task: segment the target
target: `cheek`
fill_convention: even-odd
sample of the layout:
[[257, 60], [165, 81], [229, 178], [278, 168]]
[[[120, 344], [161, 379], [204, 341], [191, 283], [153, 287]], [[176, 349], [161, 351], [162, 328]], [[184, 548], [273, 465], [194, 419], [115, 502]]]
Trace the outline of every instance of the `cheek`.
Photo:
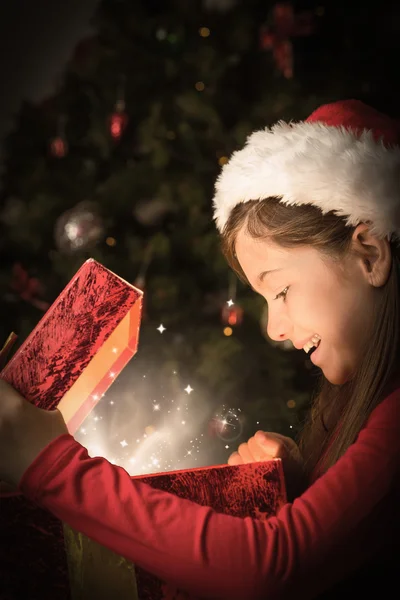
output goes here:
[[288, 314], [292, 323], [298, 327], [300, 331], [311, 334], [316, 333], [320, 335], [331, 343], [338, 340], [342, 339], [349, 326], [349, 317], [340, 309], [341, 303], [339, 298], [333, 295], [332, 291], [324, 290], [320, 286], [318, 289], [303, 291], [293, 296], [288, 303]]
[[321, 326], [321, 321], [325, 320], [323, 315], [326, 313], [326, 303], [318, 296], [307, 293], [299, 293], [288, 299], [288, 315], [292, 322], [298, 325], [302, 330], [311, 330], [317, 332], [317, 325]]
[[319, 323], [335, 348], [340, 348], [342, 353], [354, 356], [359, 354], [368, 338], [370, 329], [370, 323], [368, 306], [368, 299], [356, 290], [342, 287], [338, 290], [328, 293], [323, 297], [323, 302], [319, 302], [312, 307], [316, 315], [317, 323]]

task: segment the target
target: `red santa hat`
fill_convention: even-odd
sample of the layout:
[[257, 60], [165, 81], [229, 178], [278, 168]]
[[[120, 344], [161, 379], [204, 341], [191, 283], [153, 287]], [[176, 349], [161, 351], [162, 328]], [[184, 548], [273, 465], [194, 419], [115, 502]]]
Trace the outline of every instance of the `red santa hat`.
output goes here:
[[233, 208], [241, 202], [277, 197], [287, 205], [314, 205], [324, 213], [331, 211], [345, 218], [347, 225], [355, 226], [361, 222], [370, 222], [372, 232], [381, 237], [400, 237], [400, 128], [399, 123], [357, 100], [346, 100], [321, 106], [303, 122], [279, 122], [272, 127], [254, 132], [249, 136], [243, 149], [235, 152], [224, 166], [216, 182], [214, 200], [214, 217], [218, 230], [222, 232]]

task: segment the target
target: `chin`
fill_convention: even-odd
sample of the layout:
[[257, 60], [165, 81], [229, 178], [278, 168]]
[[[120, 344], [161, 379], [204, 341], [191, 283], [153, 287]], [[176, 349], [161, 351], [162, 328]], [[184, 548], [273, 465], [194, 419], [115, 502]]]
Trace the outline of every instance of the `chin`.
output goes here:
[[337, 371], [331, 370], [323, 370], [324, 376], [331, 384], [336, 385], [343, 385], [349, 381], [350, 381], [352, 377], [350, 372], [344, 370], [335, 370]]

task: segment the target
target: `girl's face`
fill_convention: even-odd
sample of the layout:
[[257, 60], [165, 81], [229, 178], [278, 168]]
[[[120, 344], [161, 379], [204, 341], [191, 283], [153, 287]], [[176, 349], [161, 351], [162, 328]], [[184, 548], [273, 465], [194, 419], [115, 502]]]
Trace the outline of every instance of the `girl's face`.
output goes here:
[[[339, 265], [309, 246], [290, 249], [285, 249], [268, 240], [254, 240], [243, 227], [236, 240], [236, 252], [238, 260], [253, 289], [265, 298], [268, 304], [268, 334], [271, 339], [278, 341], [290, 339], [296, 348], [301, 349], [316, 334], [321, 338], [320, 345], [311, 356], [311, 361], [319, 367], [330, 382], [337, 385], [347, 382], [352, 376], [363, 355], [363, 349], [368, 342], [373, 318], [376, 289], [369, 281], [368, 272], [361, 259], [351, 256]], [[267, 270], [272, 272], [263, 275]]]

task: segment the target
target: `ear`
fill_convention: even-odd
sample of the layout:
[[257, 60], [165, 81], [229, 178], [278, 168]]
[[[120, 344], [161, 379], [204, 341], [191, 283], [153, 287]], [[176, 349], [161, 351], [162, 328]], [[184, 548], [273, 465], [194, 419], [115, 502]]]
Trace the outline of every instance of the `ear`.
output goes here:
[[374, 287], [382, 287], [388, 279], [390, 273], [392, 262], [392, 256], [390, 244], [387, 238], [381, 239], [371, 234], [369, 226], [365, 222], [356, 227], [353, 233], [352, 240], [352, 244], [353, 250], [357, 253], [360, 258], [360, 264], [364, 274], [369, 283]]

